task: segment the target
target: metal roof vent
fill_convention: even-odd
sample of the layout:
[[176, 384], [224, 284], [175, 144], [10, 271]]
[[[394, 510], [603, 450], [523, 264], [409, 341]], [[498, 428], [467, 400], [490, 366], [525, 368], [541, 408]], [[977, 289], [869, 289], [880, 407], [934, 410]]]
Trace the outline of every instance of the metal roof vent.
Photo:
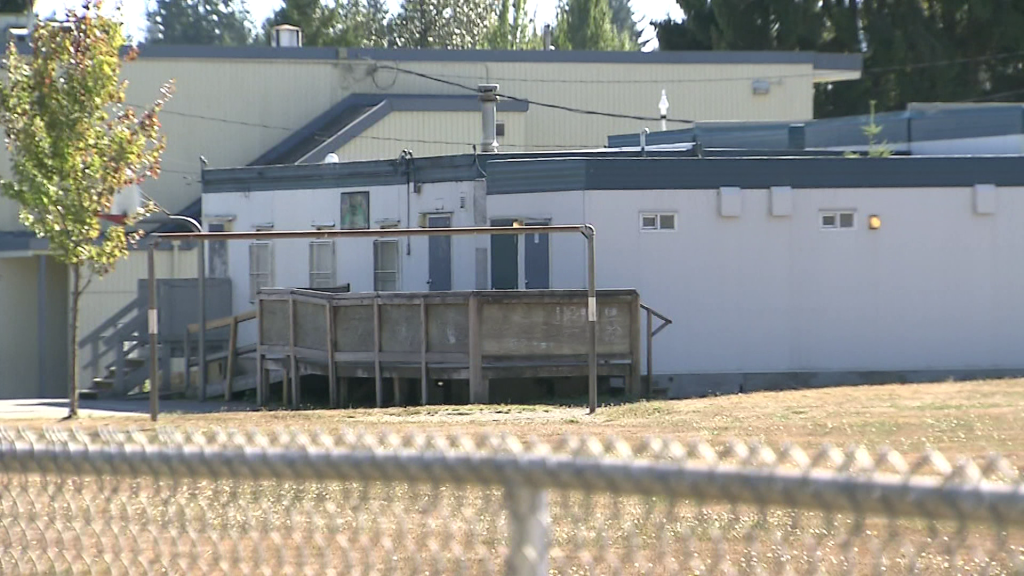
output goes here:
[[323, 163], [339, 163], [340, 159], [338, 155], [332, 152], [327, 154], [324, 158]]
[[301, 47], [303, 37], [301, 28], [287, 24], [282, 24], [273, 27], [271, 31], [271, 45], [274, 47], [288, 48], [289, 47]]
[[498, 148], [496, 120], [496, 107], [498, 99], [498, 93], [499, 85], [495, 84], [480, 84], [477, 88], [482, 111], [482, 131], [481, 152], [486, 153], [492, 153], [497, 152]]

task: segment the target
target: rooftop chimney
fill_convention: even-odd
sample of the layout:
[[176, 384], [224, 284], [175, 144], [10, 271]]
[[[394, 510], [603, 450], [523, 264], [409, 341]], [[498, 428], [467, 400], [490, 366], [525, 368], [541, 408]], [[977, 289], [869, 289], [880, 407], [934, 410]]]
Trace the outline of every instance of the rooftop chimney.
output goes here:
[[302, 29], [296, 26], [286, 24], [282, 24], [273, 27], [271, 33], [271, 45], [274, 47], [280, 47], [284, 48], [291, 47], [302, 47]]
[[550, 24], [545, 24], [543, 30], [543, 50], [553, 50], [552, 41], [552, 29]]
[[499, 145], [496, 132], [496, 106], [498, 99], [497, 92], [500, 86], [496, 84], [480, 84], [477, 88], [482, 111], [482, 131], [481, 152], [486, 153], [492, 153], [497, 152]]

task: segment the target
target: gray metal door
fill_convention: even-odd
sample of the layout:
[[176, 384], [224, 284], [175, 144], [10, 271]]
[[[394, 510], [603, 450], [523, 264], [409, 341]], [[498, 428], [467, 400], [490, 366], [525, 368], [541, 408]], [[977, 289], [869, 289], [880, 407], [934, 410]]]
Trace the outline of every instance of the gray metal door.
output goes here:
[[[429, 236], [428, 243], [429, 265], [429, 276], [428, 283], [430, 291], [446, 291], [451, 290], [452, 284], [451, 253], [451, 236]], [[446, 228], [451, 227], [451, 215], [439, 215], [437, 216], [428, 216], [427, 223], [428, 228]]]
[[[525, 245], [525, 288], [530, 289], [550, 289], [550, 269], [549, 234], [526, 234], [524, 239]], [[529, 223], [528, 226], [545, 226], [547, 223]]]
[[[518, 289], [519, 276], [518, 271], [519, 258], [518, 251], [518, 235], [492, 235], [490, 240], [491, 248], [491, 288], [495, 290], [513, 290]], [[514, 221], [506, 219], [496, 219], [491, 221], [491, 225], [503, 227], [512, 226]]]

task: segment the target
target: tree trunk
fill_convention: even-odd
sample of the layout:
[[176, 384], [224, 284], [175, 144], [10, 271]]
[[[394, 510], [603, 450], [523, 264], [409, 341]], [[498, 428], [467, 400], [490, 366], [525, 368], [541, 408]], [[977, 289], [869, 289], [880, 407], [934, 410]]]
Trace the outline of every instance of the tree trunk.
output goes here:
[[71, 308], [69, 316], [69, 368], [70, 376], [68, 392], [69, 402], [69, 411], [68, 418], [74, 418], [78, 417], [79, 399], [78, 381], [80, 372], [77, 360], [78, 336], [78, 319], [80, 291], [80, 264], [71, 264], [72, 285], [71, 300]]

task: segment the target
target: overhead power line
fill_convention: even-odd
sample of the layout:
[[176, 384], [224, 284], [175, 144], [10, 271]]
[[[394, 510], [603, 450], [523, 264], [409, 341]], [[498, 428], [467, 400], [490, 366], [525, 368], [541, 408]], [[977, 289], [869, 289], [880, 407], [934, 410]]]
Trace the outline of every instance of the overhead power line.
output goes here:
[[[513, 101], [525, 103], [534, 106], [585, 115], [654, 122], [659, 122], [661, 117], [632, 115], [592, 110], [563, 105], [544, 102], [532, 99], [518, 97], [503, 93], [497, 92], [498, 97]], [[477, 92], [477, 88], [431, 75], [395, 66], [381, 65], [379, 68], [392, 70], [475, 93]], [[668, 118], [667, 122], [687, 124], [693, 124], [695, 120]]]

